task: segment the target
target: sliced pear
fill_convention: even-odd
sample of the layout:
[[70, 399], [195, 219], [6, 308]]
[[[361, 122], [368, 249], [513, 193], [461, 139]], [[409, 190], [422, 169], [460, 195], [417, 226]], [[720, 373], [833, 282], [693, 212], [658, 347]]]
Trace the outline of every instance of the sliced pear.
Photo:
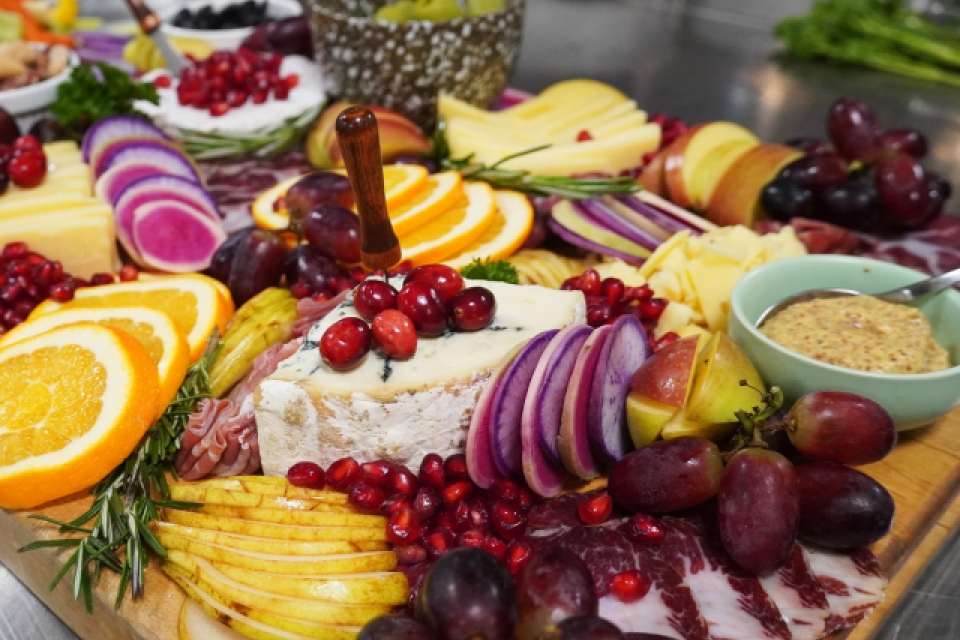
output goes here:
[[761, 395], [765, 390], [763, 382], [754, 366], [743, 352], [726, 334], [721, 332], [715, 334], [700, 353], [692, 390], [685, 408], [686, 419], [703, 424], [737, 422], [736, 411], [750, 411], [761, 404]]
[[165, 522], [156, 522], [156, 529], [200, 541], [212, 543], [235, 549], [281, 555], [294, 555], [299, 556], [345, 554], [389, 550], [389, 543], [382, 541], [357, 541], [337, 540], [309, 541], [283, 540], [227, 533], [191, 527]]
[[205, 505], [196, 511], [209, 515], [291, 525], [301, 525], [323, 527], [386, 527], [386, 518], [374, 515], [360, 515], [352, 513], [331, 513], [307, 512], [295, 510], [273, 509], [217, 505]]
[[206, 613], [201, 605], [191, 599], [186, 599], [182, 607], [178, 621], [178, 632], [180, 640], [247, 640], [247, 637], [221, 623]]
[[234, 477], [210, 478], [194, 484], [198, 486], [211, 487], [236, 492], [244, 492], [264, 495], [281, 496], [314, 500], [336, 504], [348, 504], [347, 494], [335, 491], [317, 490], [293, 486], [285, 478], [270, 476], [232, 476]]
[[324, 513], [333, 513], [356, 514], [356, 510], [352, 506], [342, 503], [330, 503], [325, 501], [274, 495], [265, 495], [240, 491], [235, 491], [196, 484], [174, 484], [170, 486], [171, 499], [178, 501], [241, 507], [250, 507], [270, 509], [291, 509]]
[[386, 529], [384, 525], [359, 527], [347, 526], [293, 526], [288, 524], [263, 522], [204, 514], [192, 511], [164, 509], [164, 520], [176, 524], [208, 530], [280, 540], [301, 541], [386, 541]]

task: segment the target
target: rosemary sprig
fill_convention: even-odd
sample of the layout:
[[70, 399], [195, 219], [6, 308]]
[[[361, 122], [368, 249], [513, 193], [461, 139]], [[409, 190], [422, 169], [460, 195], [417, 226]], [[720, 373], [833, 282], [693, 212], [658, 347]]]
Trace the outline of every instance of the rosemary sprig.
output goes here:
[[76, 548], [47, 589], [52, 591], [73, 568], [72, 594], [75, 600], [82, 600], [88, 613], [93, 611], [92, 589], [104, 568], [119, 573], [120, 579], [114, 606], [119, 608], [129, 585], [134, 599], [144, 594], [144, 572], [151, 553], [165, 559], [167, 553], [149, 527], [158, 518], [158, 508], [192, 508], [200, 505], [170, 501], [170, 493], [165, 473], [174, 473], [172, 464], [179, 447], [180, 437], [197, 403], [210, 395], [208, 370], [220, 347], [219, 336], [215, 334], [209, 339], [206, 351], [199, 361], [191, 366], [176, 396], [159, 420], [149, 429], [135, 451], [120, 465], [91, 490], [95, 498], [89, 510], [72, 521], [65, 522], [39, 515], [30, 517], [57, 525], [61, 534], [82, 534], [78, 536], [33, 542], [21, 548], [20, 553], [43, 548]]

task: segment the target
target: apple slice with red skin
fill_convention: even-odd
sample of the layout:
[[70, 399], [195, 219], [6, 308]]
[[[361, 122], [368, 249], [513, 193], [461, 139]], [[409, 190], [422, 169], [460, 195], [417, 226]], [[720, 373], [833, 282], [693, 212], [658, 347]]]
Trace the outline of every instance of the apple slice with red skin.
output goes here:
[[803, 153], [793, 148], [775, 144], [761, 144], [739, 157], [726, 171], [717, 184], [706, 206], [705, 216], [709, 221], [722, 226], [730, 226], [740, 224], [750, 228], [764, 215], [760, 203], [760, 193], [764, 186], [774, 179], [780, 170], [787, 164], [800, 157]]
[[745, 140], [757, 145], [759, 141], [754, 134], [742, 126], [730, 122], [718, 121], [695, 126], [684, 133], [671, 145], [665, 161], [664, 170], [664, 180], [671, 200], [679, 206], [688, 209], [693, 207], [697, 198], [695, 187], [695, 175], [710, 164], [713, 150], [733, 140]]

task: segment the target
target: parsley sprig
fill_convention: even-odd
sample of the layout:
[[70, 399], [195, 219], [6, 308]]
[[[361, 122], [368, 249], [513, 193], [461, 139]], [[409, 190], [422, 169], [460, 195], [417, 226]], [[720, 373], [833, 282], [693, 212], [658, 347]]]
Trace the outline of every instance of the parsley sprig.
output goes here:
[[166, 551], [150, 529], [150, 524], [157, 519], [159, 508], [192, 508], [200, 505], [169, 500], [170, 492], [165, 473], [173, 471], [172, 464], [179, 448], [180, 438], [197, 403], [210, 395], [208, 369], [220, 348], [219, 336], [213, 335], [202, 358], [190, 367], [178, 393], [159, 420], [149, 429], [135, 451], [120, 465], [91, 490], [95, 498], [89, 510], [72, 521], [66, 522], [39, 515], [30, 517], [57, 525], [61, 534], [80, 534], [64, 538], [36, 541], [21, 548], [20, 553], [43, 548], [75, 548], [47, 589], [51, 591], [73, 570], [72, 595], [77, 600], [82, 600], [89, 614], [93, 609], [92, 590], [104, 568], [119, 573], [120, 579], [114, 606], [119, 608], [129, 585], [134, 599], [144, 594], [144, 572], [151, 553], [165, 559]]
[[515, 267], [507, 261], [503, 260], [494, 261], [489, 259], [483, 260], [478, 258], [461, 269], [461, 274], [464, 278], [477, 280], [496, 281], [504, 282], [510, 284], [519, 284], [519, 275]]

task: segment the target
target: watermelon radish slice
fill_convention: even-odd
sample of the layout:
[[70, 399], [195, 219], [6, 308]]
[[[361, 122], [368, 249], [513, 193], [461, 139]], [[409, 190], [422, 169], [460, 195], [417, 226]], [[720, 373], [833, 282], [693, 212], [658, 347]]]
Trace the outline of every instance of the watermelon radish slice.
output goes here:
[[153, 138], [166, 141], [169, 137], [158, 128], [142, 118], [124, 115], [118, 115], [99, 120], [89, 128], [82, 141], [81, 148], [82, 158], [85, 163], [89, 163], [93, 149], [113, 140], [130, 137]]
[[500, 474], [509, 478], [523, 479], [521, 424], [524, 402], [531, 379], [542, 354], [558, 330], [550, 330], [541, 333], [532, 338], [506, 368], [490, 403], [490, 419], [491, 447], [496, 467]]
[[[178, 165], [161, 166], [157, 163], [148, 161], [135, 161], [116, 164], [97, 179], [95, 186], [95, 194], [105, 201], [115, 205], [120, 195], [130, 184], [143, 178], [151, 177], [160, 174], [169, 174], [168, 167], [175, 169]], [[191, 172], [186, 174], [176, 174], [193, 182], [197, 181], [196, 175]]]
[[612, 325], [606, 325], [595, 330], [584, 343], [576, 359], [567, 387], [563, 402], [560, 431], [557, 441], [557, 449], [564, 466], [569, 472], [584, 480], [590, 480], [599, 476], [599, 471], [591, 452], [587, 428], [587, 416], [590, 399], [590, 392], [597, 370], [597, 362], [602, 349], [613, 330]]
[[632, 448], [632, 441], [626, 427], [625, 402], [633, 374], [645, 360], [648, 349], [646, 333], [638, 319], [632, 315], [622, 315], [613, 323], [611, 335], [605, 342], [598, 357], [596, 372], [592, 382], [587, 417], [587, 431], [594, 458], [609, 463], [616, 462]]
[[505, 369], [523, 349], [524, 344], [520, 344], [513, 349], [497, 364], [484, 385], [473, 413], [468, 432], [465, 450], [467, 469], [471, 478], [477, 486], [485, 489], [490, 487], [497, 478], [501, 477], [497, 469], [492, 450], [490, 434], [490, 411], [491, 401], [501, 381]]
[[200, 183], [200, 175], [197, 169], [190, 159], [178, 148], [164, 144], [149, 144], [149, 141], [140, 141], [139, 145], [124, 144], [115, 148], [106, 155], [101, 157], [101, 172], [97, 174], [98, 179], [108, 171], [118, 165], [132, 163], [148, 163], [153, 164], [159, 168], [157, 172], [188, 177], [192, 177], [195, 182]]
[[128, 186], [120, 193], [114, 203], [115, 216], [117, 220], [132, 221], [133, 213], [140, 205], [156, 200], [176, 200], [194, 207], [206, 214], [214, 221], [220, 220], [219, 211], [211, 195], [200, 185], [188, 178], [154, 173], [150, 176], [139, 179]]
[[170, 149], [180, 155], [182, 160], [187, 161], [182, 151], [169, 142], [152, 138], [143, 138], [130, 137], [113, 140], [91, 150], [90, 166], [94, 176], [98, 178], [105, 172], [108, 167], [107, 161], [117, 152], [122, 149], [140, 149], [161, 148]]
[[134, 213], [132, 237], [137, 250], [146, 266], [173, 273], [183, 273], [203, 270], [208, 266], [213, 255], [226, 238], [226, 234], [221, 223], [213, 221], [205, 214], [190, 206], [174, 200], [159, 200], [140, 206]]

